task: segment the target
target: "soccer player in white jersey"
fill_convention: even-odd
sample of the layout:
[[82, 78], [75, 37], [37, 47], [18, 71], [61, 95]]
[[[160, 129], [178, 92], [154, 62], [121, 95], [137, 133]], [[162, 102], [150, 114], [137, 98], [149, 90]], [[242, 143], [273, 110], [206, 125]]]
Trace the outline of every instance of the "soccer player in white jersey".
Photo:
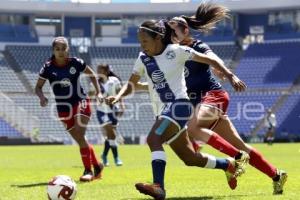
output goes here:
[[[150, 20], [145, 22], [139, 27], [138, 36], [143, 52], [140, 52], [138, 59], [136, 61], [133, 72], [129, 79], [128, 83], [122, 88], [118, 95], [106, 98], [107, 103], [116, 103], [123, 97], [129, 94], [133, 91], [133, 87], [137, 85], [142, 75], [145, 75], [149, 84], [149, 91], [158, 95], [164, 106], [153, 126], [147, 138], [147, 142], [152, 154], [152, 163], [153, 184], [139, 183], [135, 185], [140, 192], [151, 196], [157, 200], [164, 200], [166, 195], [164, 187], [164, 178], [166, 162], [166, 155], [163, 148], [163, 143], [169, 143], [174, 152], [184, 161], [186, 165], [215, 169], [223, 169], [232, 181], [236, 181], [236, 176], [240, 175], [239, 165], [234, 160], [218, 158], [210, 155], [205, 155], [195, 152], [187, 134], [185, 130], [185, 126], [192, 112], [193, 107], [189, 100], [186, 90], [184, 71], [184, 63], [189, 59], [197, 62], [206, 63], [221, 71], [229, 78], [232, 76], [231, 72], [221, 63], [203, 54], [195, 52], [193, 49], [175, 44], [169, 44], [164, 40], [165, 34], [165, 28], [159, 22]], [[239, 87], [244, 87], [243, 83], [237, 78], [235, 84]]]
[[[120, 103], [112, 105], [102, 104], [97, 104], [97, 117], [100, 125], [106, 138], [104, 144], [104, 149], [101, 157], [105, 166], [109, 166], [109, 163], [107, 157], [109, 150], [111, 149], [113, 154], [114, 160], [116, 166], [121, 166], [124, 164], [119, 157], [118, 149], [117, 134], [116, 128], [118, 124], [118, 118], [123, 114], [124, 110], [124, 104], [122, 100], [120, 100]], [[102, 93], [104, 97], [117, 95], [116, 94], [120, 91], [121, 87], [121, 79], [113, 72], [108, 64], [102, 64], [97, 67], [98, 80], [100, 87]], [[93, 95], [94, 91], [95, 91], [93, 86], [91, 92], [90, 90], [90, 95]]]

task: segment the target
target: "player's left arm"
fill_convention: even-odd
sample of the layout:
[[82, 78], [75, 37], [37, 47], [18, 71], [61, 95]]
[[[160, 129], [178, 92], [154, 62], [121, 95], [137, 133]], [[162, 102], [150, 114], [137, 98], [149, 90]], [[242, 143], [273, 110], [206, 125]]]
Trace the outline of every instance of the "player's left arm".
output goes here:
[[101, 103], [104, 101], [103, 96], [101, 92], [99, 84], [97, 80], [95, 72], [88, 66], [86, 66], [85, 70], [83, 72], [88, 75], [95, 89], [95, 95]]
[[236, 91], [244, 91], [246, 88], [246, 84], [242, 81], [226, 67], [225, 68], [224, 62], [220, 59], [215, 58], [217, 57], [210, 56], [202, 53], [196, 52], [194, 51], [192, 56], [191, 59], [196, 62], [203, 63], [207, 64], [211, 66], [217, 70], [223, 73], [226, 77], [231, 83], [231, 84]]

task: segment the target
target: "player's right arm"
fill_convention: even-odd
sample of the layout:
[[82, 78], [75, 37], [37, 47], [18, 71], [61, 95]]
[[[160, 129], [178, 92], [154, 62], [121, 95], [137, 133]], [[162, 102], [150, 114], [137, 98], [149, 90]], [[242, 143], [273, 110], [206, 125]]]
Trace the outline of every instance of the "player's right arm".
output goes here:
[[46, 81], [46, 80], [40, 77], [39, 78], [37, 81], [35, 88], [35, 92], [38, 97], [39, 97], [40, 101], [40, 105], [43, 107], [44, 107], [48, 104], [48, 100], [45, 96], [42, 89]]
[[148, 82], [138, 82], [136, 86], [135, 85], [135, 90], [138, 91], [148, 91], [149, 87], [149, 86]]
[[106, 98], [106, 102], [109, 104], [114, 104], [120, 101], [121, 98], [126, 96], [134, 92], [139, 80], [141, 79], [140, 75], [136, 74], [132, 74], [129, 79], [127, 83], [123, 86], [116, 96], [111, 96]]

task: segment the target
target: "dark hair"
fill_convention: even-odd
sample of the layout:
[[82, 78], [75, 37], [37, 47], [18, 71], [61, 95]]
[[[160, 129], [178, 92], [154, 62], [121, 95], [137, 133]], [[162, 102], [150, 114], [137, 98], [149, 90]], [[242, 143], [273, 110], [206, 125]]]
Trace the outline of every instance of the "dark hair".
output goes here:
[[[107, 64], [101, 64], [97, 66], [97, 69], [100, 69], [101, 68], [107, 71], [108, 72], [107, 74], [108, 78], [110, 76], [116, 77], [120, 82], [122, 82], [121, 78], [112, 71], [110, 66]], [[103, 82], [103, 80], [100, 76], [99, 80], [102, 82]]]
[[229, 18], [229, 10], [225, 7], [217, 4], [211, 3], [201, 3], [198, 8], [196, 12], [193, 16], [188, 17], [183, 15], [180, 17], [183, 18], [187, 23], [188, 27], [197, 30], [201, 32], [207, 32], [212, 29], [215, 28], [215, 24], [218, 22], [227, 18]]
[[[67, 38], [66, 38], [62, 36], [57, 36], [59, 37], [55, 37], [52, 42], [52, 50], [53, 50], [56, 44], [59, 43], [65, 43], [68, 48], [69, 46], [69, 44]], [[50, 60], [53, 60], [55, 57], [53, 53], [50, 58]]]
[[169, 34], [171, 34], [171, 30], [172, 30], [167, 23], [167, 20], [158, 20], [160, 21], [152, 20], [148, 20], [144, 22], [143, 22], [139, 28], [138, 32], [146, 32], [150, 37], [154, 38], [158, 35], [160, 35], [162, 39], [162, 43], [166, 45], [172, 43], [170, 39], [171, 38]]

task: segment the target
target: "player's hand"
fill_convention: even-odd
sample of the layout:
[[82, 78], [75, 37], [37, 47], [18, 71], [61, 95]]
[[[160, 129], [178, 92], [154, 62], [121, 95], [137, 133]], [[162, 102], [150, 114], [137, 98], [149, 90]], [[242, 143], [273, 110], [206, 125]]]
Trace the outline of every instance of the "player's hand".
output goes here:
[[103, 103], [105, 99], [102, 94], [103, 93], [99, 93], [96, 95], [96, 99], [99, 104], [102, 104]]
[[247, 87], [245, 83], [239, 79], [236, 75], [232, 75], [229, 79], [230, 82], [232, 86], [235, 90], [235, 91], [240, 92], [245, 91], [245, 90]]
[[105, 98], [105, 100], [106, 104], [111, 105], [112, 105], [118, 102], [120, 100], [116, 98], [118, 97], [114, 96], [109, 96]]
[[41, 99], [40, 97], [40, 106], [42, 107], [46, 107], [48, 104], [48, 99], [46, 97], [42, 97]]

